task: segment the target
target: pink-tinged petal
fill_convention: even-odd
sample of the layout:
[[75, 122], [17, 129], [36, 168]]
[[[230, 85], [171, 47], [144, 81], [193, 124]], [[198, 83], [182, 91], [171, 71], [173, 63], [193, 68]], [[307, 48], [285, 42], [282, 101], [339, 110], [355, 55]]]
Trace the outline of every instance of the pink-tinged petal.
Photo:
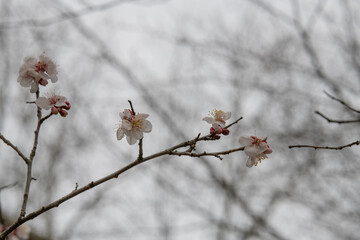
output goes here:
[[263, 153], [266, 154], [271, 154], [273, 152], [271, 148], [268, 147]]
[[216, 122], [213, 118], [209, 117], [204, 117], [202, 120], [206, 121], [207, 123], [212, 124], [216, 123]]
[[260, 145], [252, 144], [250, 145], [245, 147], [245, 153], [249, 156], [251, 157], [255, 157], [259, 155], [265, 151], [267, 147], [265, 145], [265, 149], [263, 145]]
[[48, 110], [52, 107], [49, 100], [47, 98], [43, 97], [39, 97], [36, 101], [36, 105], [41, 108], [47, 110]]
[[116, 134], [117, 136], [117, 140], [121, 140], [124, 136], [124, 132], [121, 127], [119, 127]]
[[123, 120], [122, 122], [122, 126], [124, 130], [126, 130], [130, 131], [132, 129], [132, 125], [131, 122], [127, 121], [128, 120]]
[[144, 132], [148, 133], [152, 131], [152, 125], [150, 121], [146, 120], [144, 120], [143, 125], [144, 128], [143, 131]]
[[138, 139], [137, 139], [134, 137], [130, 135], [127, 135], [126, 140], [127, 138], [127, 142], [131, 145], [135, 144], [136, 143]]
[[135, 138], [139, 140], [142, 138], [143, 138], [143, 132], [139, 130], [135, 130], [131, 132], [131, 135]]
[[56, 107], [64, 107], [68, 105], [65, 103], [67, 101], [66, 97], [62, 96], [58, 96], [59, 98], [59, 99], [55, 104]]
[[121, 119], [131, 119], [132, 117], [132, 115], [129, 109], [125, 109], [124, 111], [119, 114]]
[[247, 146], [251, 145], [253, 141], [249, 136], [241, 136], [239, 140], [239, 142], [241, 145], [246, 147]]

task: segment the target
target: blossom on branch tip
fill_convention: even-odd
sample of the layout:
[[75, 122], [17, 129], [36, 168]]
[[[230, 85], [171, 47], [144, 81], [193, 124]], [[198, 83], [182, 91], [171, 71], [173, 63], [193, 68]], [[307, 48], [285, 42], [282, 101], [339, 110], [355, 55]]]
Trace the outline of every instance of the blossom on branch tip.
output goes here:
[[227, 120], [231, 117], [231, 112], [224, 112], [221, 110], [213, 109], [215, 110], [210, 111], [208, 117], [205, 117], [202, 119], [210, 124], [212, 124], [212, 126], [210, 129], [210, 134], [215, 135], [219, 134], [228, 135], [230, 131], [228, 129], [224, 128]]
[[48, 97], [39, 97], [36, 101], [36, 105], [41, 108], [47, 110], [51, 109], [51, 113], [54, 114], [58, 114], [59, 112], [62, 117], [66, 117], [68, 113], [66, 110], [69, 110], [71, 107], [70, 102], [65, 98], [67, 97], [57, 95], [54, 93], [53, 93]]
[[124, 111], [119, 114], [122, 121], [118, 129], [117, 130], [117, 139], [120, 140], [126, 135], [127, 142], [131, 145], [135, 144], [137, 141], [143, 138], [143, 132], [147, 133], [151, 132], [152, 128], [152, 124], [147, 120], [145, 119], [150, 115], [141, 113], [134, 114], [131, 110], [127, 109], [124, 110]]
[[253, 136], [241, 136], [239, 140], [240, 144], [244, 146], [245, 148], [244, 150], [245, 154], [249, 156], [248, 160], [247, 161], [246, 166], [250, 168], [255, 165], [256, 167], [258, 163], [267, 158], [267, 154], [271, 154], [272, 153], [272, 149], [270, 147], [267, 142], [267, 137], [263, 139], [258, 138]]
[[19, 76], [17, 80], [21, 86], [26, 87], [30, 87], [30, 92], [35, 93], [38, 89], [38, 85], [47, 86], [49, 78], [54, 84], [58, 80], [57, 75], [58, 72], [56, 68], [56, 64], [48, 57], [44, 53], [39, 56], [39, 61], [35, 58], [31, 57], [26, 57], [23, 64], [19, 70]]
[[[27, 224], [23, 224], [18, 227], [12, 232], [9, 234], [7, 239], [12, 240], [28, 240], [29, 238], [30, 233], [31, 229], [30, 228]], [[0, 226], [0, 233], [6, 230], [7, 228], [3, 226]]]

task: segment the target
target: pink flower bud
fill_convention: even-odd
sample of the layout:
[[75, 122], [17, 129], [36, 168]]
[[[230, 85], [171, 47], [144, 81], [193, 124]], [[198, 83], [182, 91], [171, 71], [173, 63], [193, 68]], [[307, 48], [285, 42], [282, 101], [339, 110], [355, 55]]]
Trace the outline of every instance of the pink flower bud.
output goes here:
[[56, 115], [56, 113], [57, 115], [59, 111], [58, 108], [54, 107], [51, 108], [51, 113]]
[[222, 134], [225, 135], [229, 135], [230, 131], [229, 130], [224, 128], [223, 130], [222, 128]]
[[68, 114], [68, 112], [61, 108], [60, 107], [59, 112], [62, 117], [66, 117]]

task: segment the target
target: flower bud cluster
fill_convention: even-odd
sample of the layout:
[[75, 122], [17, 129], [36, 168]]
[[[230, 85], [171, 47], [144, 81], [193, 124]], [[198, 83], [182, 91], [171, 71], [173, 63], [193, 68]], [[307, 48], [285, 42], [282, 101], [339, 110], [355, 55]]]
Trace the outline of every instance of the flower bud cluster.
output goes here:
[[[39, 85], [44, 86], [48, 85], [48, 79], [53, 83], [57, 82], [58, 78], [57, 75], [58, 73], [56, 65], [54, 61], [42, 53], [38, 59], [31, 57], [26, 57], [23, 64], [20, 68], [19, 72], [19, 76], [17, 80], [21, 86], [26, 87], [30, 87], [30, 92], [35, 93], [39, 91]], [[55, 115], [59, 113], [62, 117], [66, 117], [68, 113], [67, 111], [71, 108], [70, 102], [63, 96], [57, 95], [53, 92], [47, 97], [38, 97], [35, 102], [37, 106], [43, 109], [47, 110], [51, 110], [51, 114]]]
[[69, 110], [71, 107], [70, 102], [65, 98], [67, 97], [57, 95], [54, 93], [53, 93], [48, 97], [39, 97], [36, 101], [37, 106], [38, 106], [43, 109], [47, 110], [51, 109], [51, 113], [55, 115], [59, 113], [62, 117], [66, 117], [68, 113], [66, 110]]
[[208, 117], [204, 117], [203, 120], [210, 124], [212, 124], [212, 126], [210, 129], [210, 133], [215, 139], [219, 139], [221, 137], [217, 134], [229, 135], [230, 131], [229, 130], [225, 128], [226, 121], [231, 118], [231, 112], [225, 112], [221, 110], [213, 109], [215, 110], [210, 111]]
[[[267, 154], [273, 153], [270, 147], [267, 142], [267, 138], [262, 139], [252, 136], [250, 137], [246, 136], [242, 136], [239, 140], [240, 144], [244, 146], [244, 150], [245, 154], [249, 156], [246, 166], [250, 168], [255, 165], [256, 167], [259, 162], [267, 158]], [[226, 121], [231, 118], [231, 112], [225, 112], [221, 110], [213, 109], [215, 110], [210, 111], [208, 117], [203, 118], [203, 120], [211, 124], [210, 133], [213, 138], [218, 139], [220, 138], [219, 134], [227, 135], [231, 132], [225, 128]]]

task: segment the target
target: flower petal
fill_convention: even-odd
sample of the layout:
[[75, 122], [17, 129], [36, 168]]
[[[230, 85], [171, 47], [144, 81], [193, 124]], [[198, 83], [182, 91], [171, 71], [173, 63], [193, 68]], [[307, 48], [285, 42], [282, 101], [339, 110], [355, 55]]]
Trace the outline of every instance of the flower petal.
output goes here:
[[146, 119], [149, 115], [150, 114], [146, 114], [140, 113], [136, 115], [135, 118], [136, 119]]
[[124, 131], [123, 131], [121, 126], [120, 126], [117, 131], [116, 136], [117, 134], [117, 140], [121, 140], [124, 136]]
[[36, 105], [41, 108], [47, 110], [48, 110], [52, 107], [49, 100], [47, 98], [43, 97], [39, 97], [36, 101]]
[[230, 119], [231, 115], [231, 112], [226, 112], [225, 114], [224, 112], [223, 120], [225, 121], [229, 119]]
[[216, 123], [216, 122], [213, 118], [209, 117], [205, 117], [201, 120], [203, 120], [210, 124]]
[[135, 144], [136, 143], [138, 139], [137, 139], [134, 137], [130, 135], [127, 135], [126, 140], [127, 138], [127, 142], [131, 145]]
[[152, 125], [150, 121], [146, 120], [144, 120], [143, 123], [143, 128], [144, 126], [143, 132], [144, 132], [148, 133], [152, 131]]
[[245, 147], [245, 152], [247, 155], [251, 157], [255, 157], [259, 155], [264, 152], [267, 148], [267, 146], [263, 144], [258, 145], [256, 144], [252, 144], [250, 145]]
[[32, 82], [31, 85], [30, 91], [31, 93], [35, 93], [38, 89], [38, 83], [36, 82]]
[[130, 121], [126, 120], [123, 120], [122, 123], [122, 127], [126, 130], [130, 131], [132, 129], [132, 125]]
[[133, 130], [131, 133], [131, 135], [135, 138], [139, 140], [142, 138], [143, 138], [143, 132], [139, 130]]
[[239, 140], [239, 141], [241, 145], [246, 147], [247, 146], [251, 145], [253, 140], [248, 136], [241, 136]]

